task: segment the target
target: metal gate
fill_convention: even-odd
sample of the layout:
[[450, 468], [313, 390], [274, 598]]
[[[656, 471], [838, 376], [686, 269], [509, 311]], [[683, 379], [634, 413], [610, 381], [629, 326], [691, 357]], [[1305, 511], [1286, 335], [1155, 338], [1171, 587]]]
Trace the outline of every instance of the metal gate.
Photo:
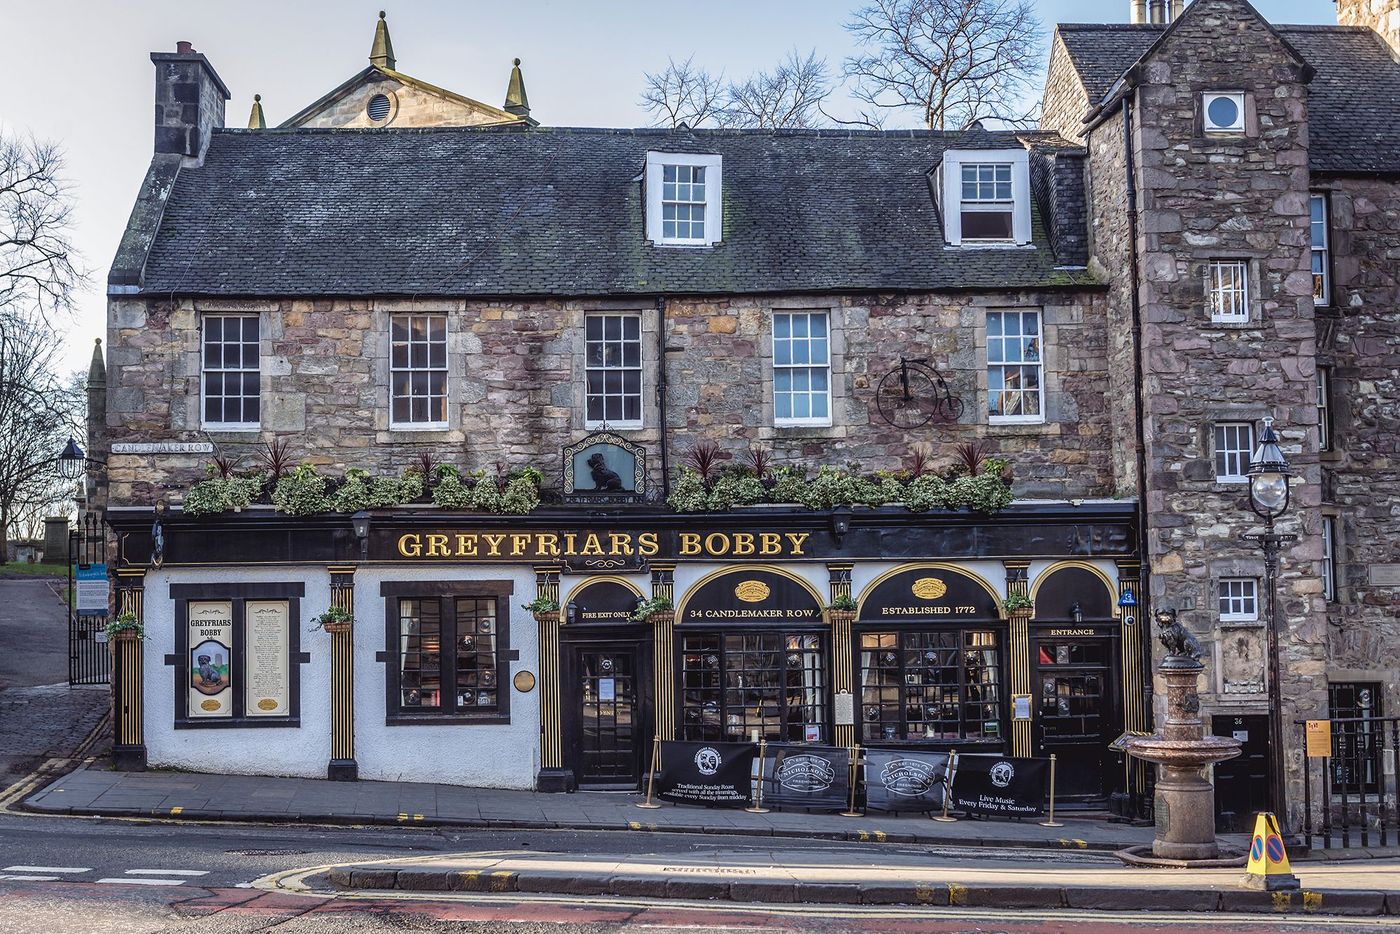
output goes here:
[[1305, 833], [1308, 847], [1317, 836], [1323, 848], [1384, 846], [1400, 841], [1400, 811], [1397, 807], [1397, 777], [1400, 773], [1400, 717], [1367, 717], [1331, 718], [1331, 757], [1306, 758], [1307, 770], [1305, 789]]
[[80, 516], [75, 528], [69, 533], [68, 578], [68, 607], [69, 685], [107, 684], [110, 679], [110, 653], [104, 630], [109, 618], [105, 615], [79, 615], [77, 611], [77, 572], [90, 571], [96, 566], [105, 570], [108, 551], [105, 524], [100, 513], [88, 512]]

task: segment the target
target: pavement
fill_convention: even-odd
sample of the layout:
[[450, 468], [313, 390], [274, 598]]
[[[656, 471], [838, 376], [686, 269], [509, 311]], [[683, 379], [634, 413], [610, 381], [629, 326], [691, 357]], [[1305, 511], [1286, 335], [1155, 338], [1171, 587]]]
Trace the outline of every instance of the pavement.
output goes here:
[[111, 704], [107, 685], [68, 687], [67, 611], [56, 587], [66, 586], [66, 581], [36, 578], [0, 579], [0, 789], [46, 760], [70, 756], [107, 716]]
[[[345, 783], [299, 778], [202, 774], [167, 771], [119, 772], [84, 767], [53, 782], [23, 802], [26, 810], [61, 814], [337, 824], [379, 824], [489, 828], [606, 830], [783, 837], [874, 842], [1108, 851], [1152, 842], [1152, 827], [1060, 816], [1063, 826], [1048, 829], [1035, 821], [960, 820], [953, 823], [937, 823], [924, 815], [870, 813], [853, 819], [834, 814], [773, 810], [762, 815], [737, 809], [691, 807], [666, 804], [657, 809], [638, 809], [641, 795], [609, 792], [554, 794], [430, 784], [364, 781]], [[1240, 835], [1228, 841], [1241, 849], [1247, 841]]]
[[772, 904], [913, 905], [1011, 909], [1252, 913], [1375, 917], [1400, 914], [1400, 861], [1341, 864], [1310, 864], [1299, 872], [1304, 888], [1297, 892], [1265, 892], [1243, 888], [1241, 869], [1179, 870], [1128, 868], [1109, 858], [1086, 853], [1028, 859], [1026, 851], [996, 851], [969, 859], [966, 853], [911, 852], [908, 848], [840, 848], [821, 850], [739, 850], [648, 855], [515, 851], [374, 861], [334, 867], [321, 874], [303, 876], [308, 889], [477, 893], [550, 893], [558, 895], [706, 899]]

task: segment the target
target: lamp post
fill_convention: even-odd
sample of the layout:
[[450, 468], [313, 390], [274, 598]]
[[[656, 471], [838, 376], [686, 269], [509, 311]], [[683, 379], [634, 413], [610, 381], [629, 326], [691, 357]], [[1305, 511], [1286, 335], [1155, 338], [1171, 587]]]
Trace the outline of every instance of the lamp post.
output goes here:
[[1253, 453], [1248, 470], [1250, 507], [1264, 522], [1264, 532], [1246, 537], [1261, 547], [1265, 561], [1267, 612], [1268, 692], [1271, 714], [1269, 722], [1270, 770], [1269, 794], [1270, 808], [1278, 820], [1280, 833], [1287, 834], [1289, 820], [1286, 808], [1286, 795], [1283, 715], [1279, 652], [1279, 619], [1277, 589], [1279, 554], [1283, 546], [1296, 542], [1297, 536], [1275, 532], [1275, 521], [1286, 512], [1290, 504], [1289, 482], [1292, 473], [1279, 445], [1279, 439], [1273, 428], [1273, 417], [1266, 417], [1258, 446]]

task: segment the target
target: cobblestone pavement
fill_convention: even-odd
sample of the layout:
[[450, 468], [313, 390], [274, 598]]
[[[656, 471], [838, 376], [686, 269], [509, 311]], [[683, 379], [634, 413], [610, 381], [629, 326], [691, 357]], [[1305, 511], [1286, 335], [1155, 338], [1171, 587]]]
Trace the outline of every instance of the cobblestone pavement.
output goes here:
[[69, 756], [106, 715], [110, 705], [107, 685], [68, 687], [67, 613], [53, 582], [43, 579], [4, 579], [0, 581], [0, 789], [46, 759]]

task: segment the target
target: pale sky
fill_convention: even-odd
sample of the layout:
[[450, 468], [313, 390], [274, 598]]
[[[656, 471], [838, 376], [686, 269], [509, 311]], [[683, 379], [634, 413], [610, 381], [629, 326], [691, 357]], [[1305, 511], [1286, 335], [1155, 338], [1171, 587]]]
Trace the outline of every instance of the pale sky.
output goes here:
[[[234, 95], [227, 109], [229, 126], [245, 126], [254, 92], [262, 94], [269, 125], [276, 125], [365, 66], [379, 8], [386, 8], [399, 71], [489, 103], [502, 104], [512, 57], [521, 57], [533, 116], [548, 125], [639, 126], [648, 121], [636, 104], [644, 71], [662, 69], [669, 54], [681, 59], [694, 53], [696, 62], [735, 79], [769, 66], [791, 48], [815, 49], [836, 68], [853, 47], [842, 25], [860, 0], [497, 0], [236, 0], [29, 0], [4, 4], [5, 54], [0, 60], [0, 126], [63, 144], [76, 200], [74, 236], [91, 276], [67, 333], [67, 357], [74, 368], [86, 368], [94, 338], [105, 335], [105, 277], [152, 151], [154, 70], [147, 53], [174, 50], [176, 40], [187, 40], [207, 56]], [[1127, 21], [1129, 1], [1039, 0], [1038, 9], [1047, 29], [1057, 21]], [[1276, 23], [1333, 23], [1332, 0], [1255, 0], [1259, 11]], [[890, 127], [912, 125], [907, 118], [890, 120]]]

